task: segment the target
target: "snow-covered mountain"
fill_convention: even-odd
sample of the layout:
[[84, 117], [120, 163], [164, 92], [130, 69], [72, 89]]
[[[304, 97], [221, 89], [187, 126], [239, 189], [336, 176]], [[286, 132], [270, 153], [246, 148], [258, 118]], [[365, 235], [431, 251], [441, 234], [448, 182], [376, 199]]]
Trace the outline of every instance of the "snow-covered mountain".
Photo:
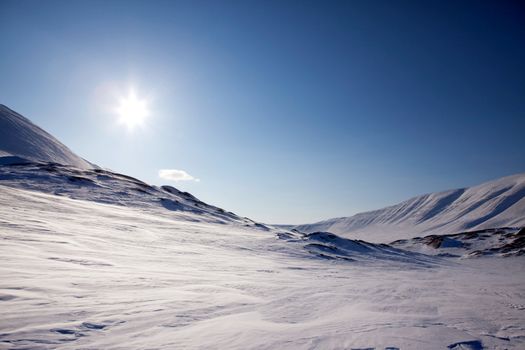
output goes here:
[[355, 238], [375, 242], [390, 242], [397, 239], [408, 238], [428, 234], [447, 234], [471, 230], [476, 230], [501, 227], [518, 227], [525, 226], [525, 173], [523, 173], [487, 182], [477, 186], [418, 196], [398, 204], [374, 211], [360, 213], [350, 217], [335, 218], [311, 224], [301, 225], [294, 227], [303, 232], [327, 231], [338, 234], [348, 238]]
[[27, 160], [45, 162], [52, 162], [67, 165], [72, 165], [83, 170], [95, 167], [85, 160], [75, 154], [67, 147], [51, 135], [39, 127], [23, 116], [10, 109], [4, 105], [0, 104], [0, 157], [11, 157], [2, 159], [4, 163], [12, 161], [16, 156]]
[[87, 201], [138, 208], [147, 211], [153, 211], [161, 215], [175, 214], [180, 219], [220, 223], [235, 222], [263, 229], [267, 227], [246, 218], [241, 218], [233, 213], [203, 202], [186, 192], [180, 191], [170, 186], [152, 186], [132, 177], [107, 170], [101, 169], [76, 155], [72, 151], [51, 135], [34, 124], [26, 118], [5, 106], [0, 105], [0, 185], [35, 191]]

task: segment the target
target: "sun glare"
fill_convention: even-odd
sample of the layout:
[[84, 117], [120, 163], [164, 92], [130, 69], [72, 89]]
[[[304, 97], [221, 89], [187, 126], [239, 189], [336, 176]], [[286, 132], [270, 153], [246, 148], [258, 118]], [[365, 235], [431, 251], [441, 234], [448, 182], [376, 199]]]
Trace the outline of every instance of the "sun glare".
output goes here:
[[129, 129], [133, 129], [139, 126], [143, 125], [144, 121], [149, 116], [148, 101], [144, 99], [140, 99], [136, 94], [134, 90], [130, 90], [128, 96], [120, 99], [118, 107], [116, 111], [119, 116], [119, 123], [126, 125]]

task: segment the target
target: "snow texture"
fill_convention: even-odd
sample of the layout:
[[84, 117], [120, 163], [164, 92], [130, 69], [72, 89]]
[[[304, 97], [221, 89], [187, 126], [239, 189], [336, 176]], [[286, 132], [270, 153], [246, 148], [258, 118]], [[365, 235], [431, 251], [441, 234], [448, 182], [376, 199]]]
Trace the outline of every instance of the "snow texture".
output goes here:
[[375, 247], [354, 247], [352, 242], [338, 242], [335, 247], [359, 251], [352, 260], [323, 258], [308, 252], [307, 244], [314, 242], [339, 241], [337, 237], [321, 235], [304, 240], [296, 233], [245, 225], [234, 221], [224, 224], [204, 220], [200, 214], [170, 211], [159, 206], [156, 210], [73, 199], [0, 185], [0, 300], [2, 311], [0, 322], [0, 349], [366, 349], [428, 349], [465, 348], [469, 344], [479, 344], [478, 349], [522, 349], [525, 345], [525, 275], [522, 257], [455, 260], [411, 260], [406, 252], [404, 260], [374, 259], [365, 252]]

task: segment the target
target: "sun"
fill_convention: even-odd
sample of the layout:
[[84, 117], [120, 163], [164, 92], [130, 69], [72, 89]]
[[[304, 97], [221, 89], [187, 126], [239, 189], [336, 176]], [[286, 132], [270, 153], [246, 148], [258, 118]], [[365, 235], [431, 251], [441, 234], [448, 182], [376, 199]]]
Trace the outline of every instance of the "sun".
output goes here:
[[119, 117], [119, 123], [126, 125], [130, 130], [143, 125], [145, 121], [150, 114], [148, 106], [148, 102], [146, 99], [142, 99], [138, 97], [134, 90], [131, 89], [128, 94], [128, 96], [124, 97], [119, 100], [119, 104], [116, 110]]

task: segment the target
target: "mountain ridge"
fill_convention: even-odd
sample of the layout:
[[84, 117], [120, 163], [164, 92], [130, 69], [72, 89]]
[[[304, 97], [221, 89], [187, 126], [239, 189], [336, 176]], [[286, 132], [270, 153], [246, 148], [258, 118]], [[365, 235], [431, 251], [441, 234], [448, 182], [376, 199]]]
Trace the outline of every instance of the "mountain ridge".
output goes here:
[[525, 172], [492, 180], [475, 186], [424, 194], [384, 208], [360, 213], [347, 217], [332, 218], [314, 223], [294, 226], [297, 230], [307, 232], [326, 231], [335, 233], [348, 238], [364, 239], [368, 241], [386, 242], [402, 238], [413, 237], [423, 234], [448, 234], [473, 229], [481, 229], [508, 226], [525, 226]]

